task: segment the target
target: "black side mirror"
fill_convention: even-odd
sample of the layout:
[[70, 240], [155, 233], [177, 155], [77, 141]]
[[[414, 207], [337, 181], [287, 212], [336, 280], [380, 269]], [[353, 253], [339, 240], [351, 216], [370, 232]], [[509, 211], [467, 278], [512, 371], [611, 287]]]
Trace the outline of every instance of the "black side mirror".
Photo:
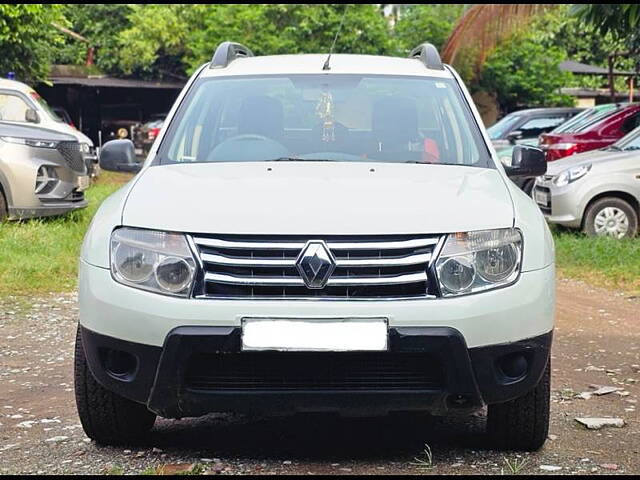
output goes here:
[[142, 163], [136, 161], [135, 148], [133, 142], [128, 139], [123, 139], [119, 140], [112, 140], [105, 143], [100, 152], [100, 158], [99, 162], [101, 168], [108, 171], [129, 172], [138, 172], [142, 167]]
[[34, 123], [36, 124], [40, 122], [39, 114], [38, 113], [35, 109], [29, 108], [25, 111], [25, 121], [30, 123]]
[[540, 149], [535, 147], [522, 145], [518, 145], [513, 148], [511, 166], [505, 166], [505, 171], [510, 178], [532, 178], [546, 174], [547, 164], [544, 152]]
[[523, 135], [522, 131], [518, 130], [516, 130], [507, 134], [507, 139], [509, 143], [515, 145], [516, 141], [522, 139]]

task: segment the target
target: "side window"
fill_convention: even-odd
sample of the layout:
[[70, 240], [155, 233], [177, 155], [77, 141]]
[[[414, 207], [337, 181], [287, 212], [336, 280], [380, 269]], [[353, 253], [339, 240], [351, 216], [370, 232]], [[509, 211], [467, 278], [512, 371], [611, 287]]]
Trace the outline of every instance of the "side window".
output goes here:
[[633, 130], [640, 125], [640, 112], [636, 112], [623, 121], [621, 128], [622, 131], [625, 135]]
[[539, 135], [550, 131], [565, 121], [565, 116], [561, 115], [556, 116], [534, 118], [525, 122], [522, 126], [518, 128], [522, 133], [522, 138], [531, 138], [536, 137]]
[[18, 96], [4, 93], [0, 93], [0, 120], [19, 122], [26, 122], [26, 112], [30, 107], [23, 99]]

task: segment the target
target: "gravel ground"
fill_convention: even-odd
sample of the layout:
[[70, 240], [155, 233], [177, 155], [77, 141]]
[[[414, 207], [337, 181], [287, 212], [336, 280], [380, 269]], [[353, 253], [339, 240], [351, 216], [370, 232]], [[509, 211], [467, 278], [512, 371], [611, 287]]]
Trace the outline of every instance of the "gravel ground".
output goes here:
[[[416, 415], [378, 418], [342, 419], [326, 415], [279, 418], [261, 418], [218, 415], [178, 421], [158, 420], [145, 446], [131, 449], [99, 447], [85, 436], [75, 410], [72, 376], [73, 344], [78, 313], [75, 294], [51, 295], [36, 298], [4, 297], [0, 301], [0, 474], [15, 473], [171, 473], [184, 471], [227, 474], [252, 473], [332, 474], [447, 473], [498, 474], [516, 468], [521, 473], [640, 473], [640, 423], [636, 407], [640, 388], [640, 298], [592, 287], [580, 282], [563, 280], [558, 283], [558, 315], [553, 352], [552, 417], [549, 440], [541, 451], [533, 454], [500, 453], [486, 449], [483, 416], [453, 419], [433, 419]], [[625, 420], [625, 427], [589, 430], [575, 422], [575, 417], [617, 417]], [[592, 393], [604, 385], [619, 388], [614, 392], [598, 395]], [[429, 468], [424, 444], [428, 444], [434, 458]]]

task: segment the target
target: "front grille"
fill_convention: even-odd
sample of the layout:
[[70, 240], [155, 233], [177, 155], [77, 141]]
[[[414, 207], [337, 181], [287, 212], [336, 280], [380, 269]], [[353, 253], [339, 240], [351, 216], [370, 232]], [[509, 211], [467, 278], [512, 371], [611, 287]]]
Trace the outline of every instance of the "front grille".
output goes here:
[[433, 357], [423, 353], [364, 352], [243, 352], [239, 353], [196, 354], [190, 358], [186, 375], [186, 388], [192, 390], [225, 391], [349, 391], [373, 390], [377, 391], [402, 390], [434, 390], [442, 387], [444, 376], [442, 364]]
[[83, 174], [86, 173], [86, 168], [82, 153], [80, 149], [80, 145], [78, 142], [70, 141], [63, 141], [58, 143], [57, 148], [58, 152], [62, 155], [69, 167], [76, 172]]
[[[211, 236], [197, 235], [192, 238], [197, 246], [204, 269], [204, 275], [200, 295], [214, 297], [240, 297], [261, 298], [265, 297], [304, 298], [328, 297], [333, 298], [367, 298], [416, 297], [431, 294], [428, 270], [432, 257], [441, 237], [435, 236], [327, 236], [321, 237]], [[296, 267], [298, 257], [309, 241], [323, 240], [334, 257], [336, 266], [323, 288], [308, 288]]]

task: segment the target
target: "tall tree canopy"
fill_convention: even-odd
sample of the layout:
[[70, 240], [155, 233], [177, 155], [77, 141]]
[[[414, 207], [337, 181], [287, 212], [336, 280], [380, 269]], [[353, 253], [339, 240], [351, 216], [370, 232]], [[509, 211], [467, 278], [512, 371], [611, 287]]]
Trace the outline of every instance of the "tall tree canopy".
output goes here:
[[10, 71], [15, 72], [18, 79], [29, 81], [46, 79], [56, 47], [63, 44], [62, 34], [51, 26], [51, 22], [64, 23], [61, 5], [45, 4], [0, 4], [0, 75], [4, 76]]

